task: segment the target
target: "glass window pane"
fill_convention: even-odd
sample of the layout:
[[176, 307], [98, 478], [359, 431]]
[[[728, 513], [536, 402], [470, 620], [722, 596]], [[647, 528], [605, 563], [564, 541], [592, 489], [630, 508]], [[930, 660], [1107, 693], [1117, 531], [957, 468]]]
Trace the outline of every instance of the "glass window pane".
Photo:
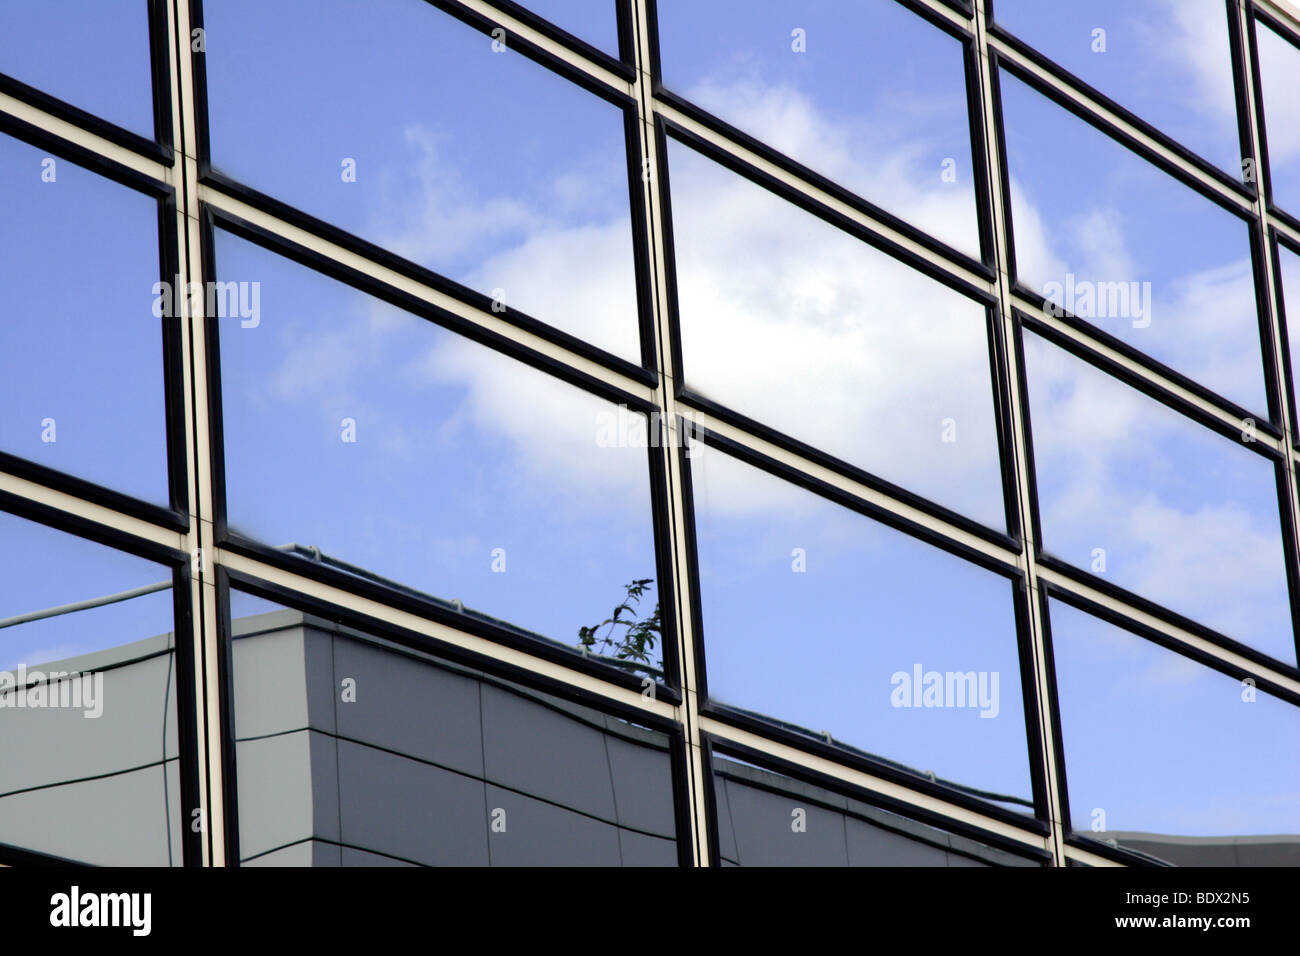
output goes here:
[[[534, 865], [671, 866], [677, 863], [670, 743], [666, 735], [309, 615], [232, 591], [231, 602], [240, 853], [243, 864], [341, 866], [406, 865]], [[350, 677], [356, 698], [346, 701], [339, 688]]]
[[56, 3], [4, 3], [0, 9], [0, 72], [117, 125], [152, 140], [155, 134], [148, 0], [60, 0]]
[[635, 605], [646, 648], [624, 627], [604, 626], [590, 652], [623, 658], [622, 665], [658, 673], [663, 658], [655, 612], [658, 599], [645, 418], [229, 234], [217, 231], [216, 264], [222, 281], [258, 283], [258, 320], [223, 319], [220, 341], [227, 505], [231, 529], [312, 560], [336, 559], [416, 589], [473, 617], [577, 646], [580, 629], [606, 620], [636, 581], [651, 581]]
[[171, 568], [0, 512], [0, 658], [0, 843], [94, 865], [182, 865], [182, 811], [180, 799]]
[[1001, 76], [1014, 229], [1017, 278], [1051, 302], [1253, 412], [1267, 412], [1248, 223], [1210, 201], [1005, 72]]
[[0, 450], [166, 507], [169, 500], [162, 328], [156, 286], [160, 278], [158, 201], [13, 138], [0, 136], [0, 248], [0, 289], [7, 313], [0, 323], [0, 355], [8, 359], [0, 383]]
[[980, 254], [962, 43], [895, 2], [843, 3], [832, 0], [756, 4], [743, 0], [657, 0], [659, 44], [665, 86], [804, 165], [974, 257]]
[[1239, 178], [1242, 172], [1227, 10], [1224, 0], [1053, 0], [995, 0], [995, 20], [1093, 87], [1203, 157]]
[[712, 761], [721, 866], [908, 866], [935, 867], [1032, 866], [1030, 860], [830, 791], [715, 752]]
[[691, 459], [708, 692], [712, 700], [872, 755], [961, 788], [979, 788], [1016, 810], [1029, 812], [1032, 800], [1011, 582], [696, 442]]
[[1269, 179], [1274, 202], [1294, 215], [1300, 216], [1300, 111], [1295, 94], [1297, 84], [1300, 80], [1300, 46], [1287, 40], [1260, 22], [1256, 28], [1256, 33], [1262, 101], [1267, 139]]
[[1051, 629], [1072, 828], [1082, 836], [1099, 839], [1179, 865], [1216, 866], [1300, 865], [1300, 708], [1056, 600], [1050, 603]]
[[616, 0], [515, 0], [525, 7], [580, 39], [615, 57], [619, 57], [619, 44]]
[[1000, 530], [1006, 527], [984, 306], [931, 279], [676, 142], [670, 142], [673, 236], [685, 382], [693, 391], [936, 502]]
[[1293, 400], [1300, 381], [1300, 255], [1293, 252], [1286, 246], [1278, 244], [1278, 262], [1280, 266], [1279, 282], [1282, 288], [1282, 305], [1285, 317], [1291, 376]]
[[507, 48], [496, 54], [492, 39], [420, 0], [374, 0], [358, 18], [353, 0], [209, 0], [204, 7], [212, 164], [221, 172], [473, 289], [635, 363], [641, 359], [623, 110]]
[[1198, 424], [1028, 331], [1024, 338], [1043, 549], [1048, 553], [1284, 661], [1296, 662], [1274, 465], [1270, 460]]

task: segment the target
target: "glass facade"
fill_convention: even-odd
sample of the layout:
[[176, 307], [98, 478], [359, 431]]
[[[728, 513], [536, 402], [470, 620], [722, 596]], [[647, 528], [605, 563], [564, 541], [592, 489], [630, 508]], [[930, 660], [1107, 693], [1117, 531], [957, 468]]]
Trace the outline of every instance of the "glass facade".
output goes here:
[[126, 1], [0, 10], [0, 721], [0, 861], [163, 866], [1296, 866], [1300, 473], [1300, 199], [1293, 89], [1300, 80], [1300, 20], [1279, 0], [735, 2], [731, 0], [375, 0], [371, 2]]
[[174, 573], [168, 566], [8, 513], [0, 513], [0, 571], [6, 584], [0, 614], [0, 844], [67, 860], [98, 865], [180, 866], [184, 860], [182, 834], [187, 822], [182, 798]]

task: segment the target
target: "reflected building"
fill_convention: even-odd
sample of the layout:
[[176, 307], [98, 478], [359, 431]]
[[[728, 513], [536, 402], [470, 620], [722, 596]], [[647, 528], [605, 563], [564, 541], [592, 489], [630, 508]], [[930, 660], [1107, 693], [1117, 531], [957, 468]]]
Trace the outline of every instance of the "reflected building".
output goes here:
[[[303, 612], [283, 608], [233, 620], [232, 634], [235, 767], [240, 864], [259, 866], [674, 866], [680, 862], [671, 736]], [[5, 740], [22, 742], [0, 781], [0, 843], [91, 865], [180, 865], [182, 827], [174, 707], [173, 635], [167, 633], [76, 658], [31, 666], [30, 673], [102, 674], [102, 715], [90, 718], [77, 709], [16, 708], [2, 709]], [[711, 761], [723, 865], [1031, 865], [1024, 858], [720, 754]]]
[[[674, 866], [684, 862], [677, 771], [681, 748], [673, 735], [322, 617], [237, 594], [232, 606], [260, 610], [231, 620], [232, 766], [234, 822], [240, 866]], [[62, 660], [25, 666], [26, 693], [57, 686], [55, 675], [101, 677], [94, 699], [62, 705], [18, 706], [15, 689], [0, 697], [5, 759], [0, 762], [0, 843], [55, 859], [98, 865], [181, 865], [183, 852], [173, 633]], [[721, 866], [1034, 866], [1042, 862], [906, 814], [895, 803], [871, 802], [748, 761], [719, 741], [709, 747], [709, 810], [716, 857]], [[1102, 835], [1109, 844], [1155, 865], [1293, 866], [1300, 862], [1300, 836], [1201, 836], [1118, 832]], [[108, 598], [27, 616], [30, 623], [89, 610], [123, 598]]]

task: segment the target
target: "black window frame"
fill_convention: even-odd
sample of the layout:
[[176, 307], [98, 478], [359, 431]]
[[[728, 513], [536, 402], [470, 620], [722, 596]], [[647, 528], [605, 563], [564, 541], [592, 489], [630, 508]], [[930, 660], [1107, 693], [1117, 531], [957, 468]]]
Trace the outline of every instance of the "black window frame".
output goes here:
[[[647, 420], [647, 458], [650, 517], [655, 550], [656, 590], [661, 596], [663, 679], [654, 683], [654, 697], [675, 705], [681, 703], [682, 681], [676, 643], [676, 618], [670, 596], [675, 590], [666, 464], [657, 444], [666, 440], [660, 414], [653, 403], [624, 391], [374, 278], [205, 202], [200, 211], [203, 272], [210, 280], [216, 276], [215, 232], [218, 228], [322, 275], [387, 303], [425, 321], [516, 360], [595, 397], [644, 415]], [[451, 611], [421, 596], [339, 570], [326, 564], [290, 554], [236, 532], [229, 526], [227, 506], [219, 322], [207, 323], [206, 358], [211, 449], [210, 460], [215, 545], [262, 562], [512, 648], [637, 692], [646, 689], [642, 679], [566, 648], [530, 637], [519, 631]]]
[[[196, 153], [199, 183], [365, 259], [415, 281], [621, 375], [653, 387], [658, 383], [657, 345], [653, 325], [653, 287], [641, 158], [639, 103], [633, 95], [609, 87], [519, 35], [508, 35], [509, 48], [622, 111], [638, 328], [641, 358], [639, 363], [616, 355], [513, 307], [501, 312], [490, 296], [474, 290], [368, 240], [220, 173], [212, 165], [209, 119], [209, 96], [204, 51], [191, 52], [197, 136]], [[447, 14], [490, 38], [494, 29], [506, 30], [493, 19], [449, 0], [425, 0], [431, 16]], [[192, 27], [203, 29], [202, 0], [189, 0]], [[621, 76], [625, 71], [612, 62], [602, 64]], [[542, 22], [530, 15], [527, 21], [536, 26]], [[547, 33], [562, 32], [548, 26]]]
[[[1295, 57], [1300, 61], [1300, 36], [1293, 27], [1288, 26], [1250, 0], [1246, 5], [1246, 22], [1250, 48], [1249, 53], [1254, 81], [1253, 93], [1256, 110], [1254, 117], [1262, 154], [1257, 163], [1257, 170], [1264, 183], [1263, 196], [1270, 217], [1279, 220], [1294, 230], [1300, 231], [1300, 209], [1290, 211], [1278, 207], [1274, 196], [1267, 135], [1267, 126], [1258, 48], [1257, 23], [1262, 23], [1294, 48]], [[1294, 200], [1300, 205], [1300, 195]]]
[[1229, 662], [1204, 651], [1053, 582], [1041, 580], [1038, 598], [1041, 616], [1048, 703], [1052, 722], [1054, 763], [1064, 843], [1068, 847], [1087, 851], [1110, 861], [1134, 867], [1165, 867], [1169, 864], [1137, 851], [1116, 846], [1073, 829], [1069, 805], [1067, 773], [1056, 666], [1051, 632], [1050, 601], [1057, 600], [1102, 621], [1237, 680], [1251, 679], [1258, 689], [1291, 705], [1300, 707], [1300, 696], [1248, 669], [1236, 667]]
[[[1300, 564], [1297, 557], [1298, 542], [1295, 523], [1292, 519], [1286, 467], [1286, 450], [1275, 449], [1261, 441], [1242, 441], [1242, 435], [1217, 418], [1091, 348], [1060, 333], [1049, 324], [1018, 309], [1012, 309], [1016, 340], [1015, 357], [1020, 385], [1023, 432], [1021, 438], [1025, 452], [1031, 524], [1036, 544], [1035, 560], [1038, 565], [1158, 619], [1172, 627], [1189, 632], [1229, 652], [1300, 680]], [[1281, 543], [1284, 555], [1290, 614], [1297, 655], [1295, 661], [1282, 661], [1158, 603], [1044, 551], [1024, 343], [1025, 330], [1029, 330], [1075, 358], [1090, 365], [1120, 385], [1128, 386], [1189, 420], [1190, 425], [1204, 427], [1273, 463]]]
[[688, 446], [678, 450], [683, 489], [683, 522], [687, 551], [687, 576], [694, 643], [695, 690], [700, 715], [814, 756], [853, 768], [1040, 835], [1050, 833], [1037, 689], [1032, 678], [1034, 657], [1025, 572], [1015, 566], [834, 487], [706, 429], [683, 421], [680, 428], [715, 453], [722, 453], [817, 496], [1004, 578], [1011, 592], [1023, 716], [1025, 723], [1025, 756], [1031, 787], [1031, 804], [1026, 815], [976, 795], [977, 789], [937, 781], [887, 758], [868, 754], [851, 745], [842, 746], [783, 725], [779, 716], [764, 721], [745, 710], [711, 699], [708, 689], [705, 631], [693, 487]]
[[[828, 208], [823, 207], [794, 188], [753, 167], [660, 115], [656, 118], [666, 291], [666, 319], [671, 332], [673, 376], [672, 385], [675, 400], [813, 463], [880, 492], [922, 512], [1008, 550], [1021, 552], [1023, 545], [1011, 444], [1011, 395], [1001, 368], [1006, 349], [996, 293], [967, 283], [914, 252]], [[909, 268], [965, 296], [984, 308], [992, 403], [1006, 531], [991, 527], [875, 474], [861, 466], [846, 461], [690, 389], [683, 354], [667, 143], [668, 137], [790, 204], [805, 214], [811, 214]]]
[[[1058, 83], [1095, 103], [1201, 172], [1250, 202], [1257, 198], [1256, 181], [1236, 178], [1102, 92], [1040, 51], [999, 22], [994, 11], [995, 0], [984, 0], [988, 34], [1050, 76]], [[1220, 0], [1225, 3], [1239, 142], [1243, 166], [1247, 159], [1254, 159], [1253, 143], [1251, 139], [1245, 88], [1239, 14], [1237, 0]], [[996, 53], [996, 49], [990, 49], [990, 57]]]
[[[992, 282], [997, 279], [986, 145], [980, 89], [978, 40], [973, 25], [962, 27], [917, 0], [883, 0], [901, 5], [929, 24], [961, 42], [974, 187], [974, 195], [979, 253], [977, 258], [959, 250], [909, 222], [902, 214], [890, 212], [704, 109], [668, 88], [663, 81], [657, 0], [645, 0], [649, 25], [651, 91], [653, 98], [812, 187], [920, 245], [950, 264]], [[974, 14], [965, 0], [938, 0], [968, 18]], [[926, 260], [892, 243], [897, 253], [933, 269]], [[710, 145], [672, 123], [674, 135], [689, 136], [707, 150]], [[665, 160], [661, 142], [659, 172], [666, 197]], [[749, 171], [734, 170], [750, 178], [762, 174], [750, 166]], [[656, 127], [668, 121], [656, 112]], [[770, 177], [764, 177], [773, 187], [779, 184]], [[741, 162], [728, 155], [728, 164]], [[843, 220], [851, 230], [859, 228]], [[801, 204], [808, 200], [799, 193]]]
[[529, 0], [486, 0], [497, 10], [520, 21], [552, 41], [609, 70], [628, 82], [635, 82], [635, 29], [631, 4], [631, 0], [599, 0], [608, 6], [612, 5], [615, 18], [618, 43], [618, 55], [616, 56], [584, 39], [532, 9]]
[[[1288, 327], [1286, 313], [1286, 291], [1284, 286], [1281, 264], [1281, 249], [1285, 249], [1300, 259], [1300, 241], [1270, 224], [1269, 231], [1269, 252], [1274, 282], [1272, 291], [1278, 319], [1283, 380], [1283, 386], [1290, 419], [1293, 424], [1291, 448], [1300, 452], [1300, 432], [1295, 431], [1297, 420], [1297, 405], [1295, 397], [1296, 378], [1291, 359], [1290, 344], [1291, 333]], [[1300, 304], [1300, 289], [1291, 289], [1290, 296]], [[1300, 323], [1300, 309], [1296, 309], [1295, 319]]]
[[[1120, 354], [1154, 375], [1165, 379], [1238, 418], [1255, 420], [1259, 430], [1274, 438], [1282, 437], [1280, 404], [1276, 384], [1272, 323], [1266, 298], [1262, 294], [1264, 267], [1264, 247], [1259, 216], [1211, 189], [1132, 136], [1045, 83], [1024, 67], [990, 49], [989, 58], [994, 116], [1001, 170], [1002, 200], [1005, 224], [1003, 241], [1012, 295], [1046, 312], [1049, 304], [1043, 295], [1019, 277], [1016, 262], [1009, 164], [1000, 78], [1001, 69], [1076, 118], [1083, 121], [1116, 144], [1127, 149], [1199, 195], [1237, 217], [1247, 227], [1261, 362], [1267, 408], [1251, 411], [1098, 326], [1063, 309], [1052, 308], [1058, 320], [1086, 338]], [[1268, 420], [1258, 420], [1259, 411], [1267, 411]]]

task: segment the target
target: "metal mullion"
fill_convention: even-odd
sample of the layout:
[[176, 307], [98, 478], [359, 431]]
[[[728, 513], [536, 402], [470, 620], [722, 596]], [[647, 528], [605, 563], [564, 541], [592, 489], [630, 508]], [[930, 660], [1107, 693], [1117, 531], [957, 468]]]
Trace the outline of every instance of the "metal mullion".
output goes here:
[[[1270, 384], [1276, 393], [1278, 410], [1283, 432], [1281, 447], [1288, 450], [1296, 447], [1296, 424], [1292, 417], [1293, 408], [1288, 389], [1286, 371], [1288, 358], [1283, 352], [1284, 339], [1277, 293], [1279, 283], [1274, 268], [1272, 221], [1262, 181], [1253, 205], [1260, 239], [1263, 245], [1259, 275], [1263, 280], [1264, 289], [1256, 292], [1262, 294], [1270, 329], [1269, 344], [1273, 351], [1271, 365], [1274, 379]], [[1240, 74], [1234, 79], [1242, 88], [1240, 99], [1247, 105], [1243, 121], [1249, 132], [1249, 141], [1258, 180], [1267, 164], [1260, 131], [1261, 104], [1256, 97], [1259, 79], [1255, 72], [1257, 63], [1254, 51], [1252, 0], [1237, 0], [1238, 13], [1236, 20], [1242, 52]], [[1300, 582], [1296, 578], [1300, 560], [1300, 489], [1295, 456], [1288, 452], [1282, 456], [1290, 514], [1290, 522], [1284, 522], [1284, 531], [1291, 531], [1286, 543], [1288, 554], [1288, 577], [1291, 590], [1292, 630], [1296, 634], [1296, 613], [1300, 606]], [[1297, 657], [1300, 661], [1300, 636], [1296, 636]]]
[[1001, 373], [1007, 385], [1011, 423], [1007, 448], [1014, 459], [1017, 503], [1024, 547], [1016, 562], [1024, 573], [1027, 595], [1026, 620], [1034, 670], [1028, 677], [1034, 682], [1040, 749], [1030, 757], [1040, 763], [1050, 833], [1047, 843], [1057, 866], [1064, 866], [1064, 838], [1068, 822], [1062, 819], [1057, 767], [1062, 755], [1056, 753], [1057, 734], [1050, 690], [1039, 587], [1030, 470], [1025, 440], [1026, 412], [1015, 354], [1019, 351], [1012, 308], [1012, 281], [1009, 270], [1003, 182], [1002, 135], [998, 127], [1002, 115], [995, 102], [984, 0], [976, 0], [974, 20], [985, 148], [999, 303], [999, 314], [1005, 346], [1001, 355]]
[[[183, 548], [191, 555], [191, 640], [193, 644], [195, 721], [197, 731], [202, 863], [206, 866], [222, 865], [221, 778], [218, 707], [214, 692], [215, 635], [211, 521], [211, 499], [206, 392], [203, 361], [204, 339], [202, 305], [187, 295], [175, 297], [182, 303], [182, 313], [176, 316], [186, 348], [182, 363], [187, 474], [190, 509], [190, 529]], [[197, 207], [193, 83], [190, 75], [191, 55], [188, 1], [167, 0], [169, 75], [172, 86], [172, 138], [176, 156], [175, 177], [178, 263], [176, 279], [184, 290], [203, 280], [197, 254], [195, 216]], [[196, 821], [184, 820], [185, 827], [190, 828]], [[197, 306], [200, 315], [193, 314], [190, 307]]]
[[[628, 81], [597, 62], [592, 61], [513, 16], [507, 11], [482, 0], [456, 0], [459, 6], [500, 24], [507, 31], [507, 35], [516, 35], [552, 56], [577, 69], [591, 80], [623, 95], [634, 94]], [[526, 8], [528, 0], [523, 0]]]
[[677, 372], [673, 363], [672, 325], [668, 310], [665, 243], [660, 171], [662, 167], [652, 89], [649, 11], [646, 0], [632, 0], [632, 11], [636, 77], [634, 90], [637, 101], [640, 154], [648, 249], [651, 262], [650, 279], [655, 366], [659, 371], [654, 400], [660, 409], [659, 452], [665, 464], [666, 504], [674, 578], [674, 616], [682, 696], [676, 717], [683, 728], [685, 743], [686, 818], [689, 822], [692, 857], [696, 866], [710, 866], [707, 826], [707, 795], [711, 782], [707, 780], [701, 742], [695, 633], [689, 551], [686, 530], [684, 474], [679, 453], [686, 439], [680, 430], [678, 417], [681, 412], [675, 398]]

